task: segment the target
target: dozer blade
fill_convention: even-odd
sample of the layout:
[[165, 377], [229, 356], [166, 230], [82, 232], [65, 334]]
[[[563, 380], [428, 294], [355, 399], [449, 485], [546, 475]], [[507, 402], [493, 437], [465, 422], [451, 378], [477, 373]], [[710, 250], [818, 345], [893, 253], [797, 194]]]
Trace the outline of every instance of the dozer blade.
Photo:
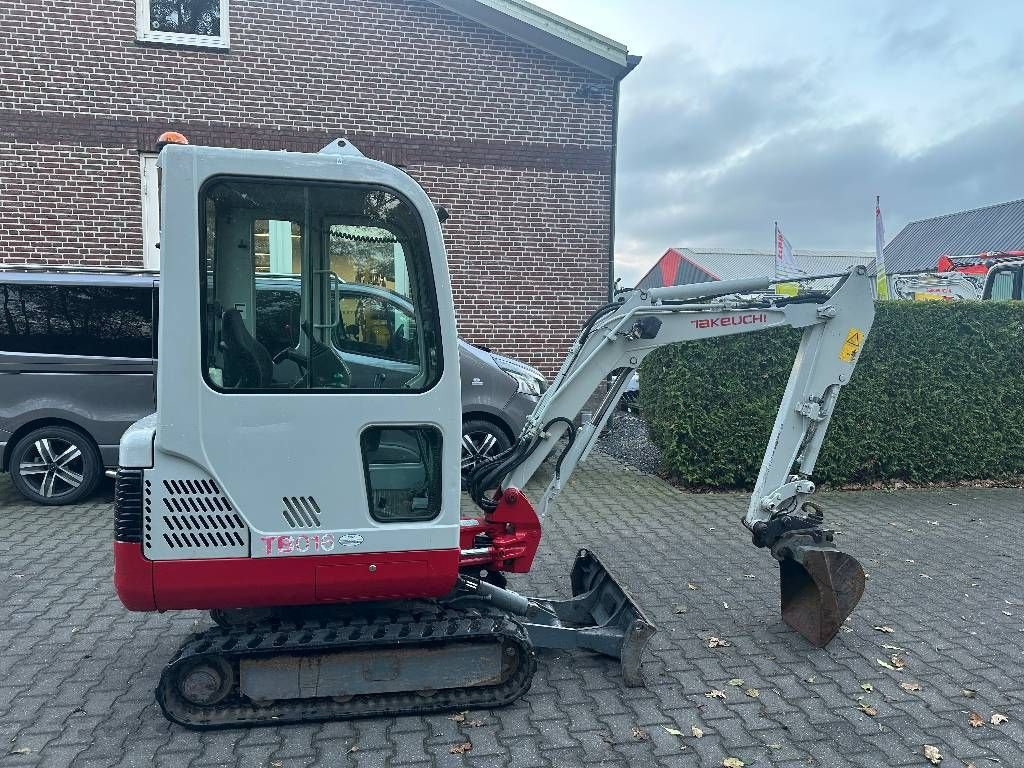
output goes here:
[[591, 650], [620, 660], [624, 684], [631, 687], [643, 686], [643, 680], [640, 669], [644, 648], [657, 629], [639, 606], [591, 551], [584, 549], [578, 553], [571, 572], [573, 598], [565, 600], [530, 599], [531, 608], [523, 623], [536, 647]]
[[843, 623], [861, 600], [865, 587], [865, 572], [857, 559], [836, 549], [830, 541], [820, 536], [798, 536], [784, 537], [783, 542], [773, 548], [780, 565], [781, 608], [784, 621], [816, 647], [823, 648], [835, 637]]

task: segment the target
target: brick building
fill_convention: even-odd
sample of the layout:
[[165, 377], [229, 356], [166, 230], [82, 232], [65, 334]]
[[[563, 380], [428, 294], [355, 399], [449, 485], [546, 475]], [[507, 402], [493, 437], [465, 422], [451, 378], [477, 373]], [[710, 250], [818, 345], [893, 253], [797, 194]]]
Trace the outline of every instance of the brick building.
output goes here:
[[314, 151], [339, 135], [348, 136], [366, 155], [405, 167], [451, 215], [445, 229], [462, 336], [553, 371], [584, 313], [606, 300], [611, 274], [618, 83], [638, 61], [623, 46], [520, 0], [116, 0], [87, 7], [69, 0], [3, 0], [0, 9], [0, 262], [157, 267], [158, 221], [154, 141], [161, 132], [175, 128], [199, 144]]

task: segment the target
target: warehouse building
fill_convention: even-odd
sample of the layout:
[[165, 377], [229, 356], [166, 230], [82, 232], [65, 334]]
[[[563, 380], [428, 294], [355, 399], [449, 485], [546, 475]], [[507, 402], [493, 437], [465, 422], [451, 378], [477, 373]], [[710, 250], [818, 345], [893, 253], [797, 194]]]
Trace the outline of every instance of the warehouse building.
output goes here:
[[908, 223], [884, 248], [885, 266], [890, 274], [910, 273], [935, 270], [941, 256], [960, 256], [998, 252], [1024, 250], [1024, 200], [1017, 200], [975, 209], [956, 212]]
[[365, 155], [403, 166], [451, 216], [445, 227], [460, 330], [465, 339], [526, 360], [551, 373], [585, 315], [609, 296], [613, 252], [614, 172], [619, 81], [638, 63], [622, 45], [520, 0], [126, 0], [83, 7], [70, 0], [13, 0], [0, 7], [0, 262], [159, 268], [159, 216], [154, 143], [163, 130], [180, 130], [195, 144], [314, 152], [336, 137], [347, 136]]

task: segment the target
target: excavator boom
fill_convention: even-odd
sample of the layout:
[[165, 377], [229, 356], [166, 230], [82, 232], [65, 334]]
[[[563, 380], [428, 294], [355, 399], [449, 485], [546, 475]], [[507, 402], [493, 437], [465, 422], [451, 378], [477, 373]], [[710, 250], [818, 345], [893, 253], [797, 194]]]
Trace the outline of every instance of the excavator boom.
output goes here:
[[[785, 298], [768, 292], [773, 280], [756, 278], [620, 292], [614, 302], [598, 310], [585, 325], [558, 374], [528, 420], [516, 448], [479, 469], [470, 482], [474, 498], [487, 509], [486, 491], [499, 479], [502, 489], [523, 487], [564, 438], [568, 437], [538, 509], [541, 517], [552, 512], [558, 496], [580, 461], [588, 454], [618, 402], [627, 381], [646, 356], [666, 344], [789, 327], [804, 331], [743, 522], [757, 546], [769, 548], [782, 567], [782, 609], [784, 620], [815, 645], [825, 646], [863, 595], [864, 573], [856, 559], [835, 550], [832, 532], [822, 529], [818, 507], [808, 502], [815, 489], [811, 475], [841, 388], [849, 382], [873, 318], [873, 275], [861, 265], [840, 276], [832, 292]], [[614, 378], [596, 414], [577, 427], [572, 420], [610, 375]]]

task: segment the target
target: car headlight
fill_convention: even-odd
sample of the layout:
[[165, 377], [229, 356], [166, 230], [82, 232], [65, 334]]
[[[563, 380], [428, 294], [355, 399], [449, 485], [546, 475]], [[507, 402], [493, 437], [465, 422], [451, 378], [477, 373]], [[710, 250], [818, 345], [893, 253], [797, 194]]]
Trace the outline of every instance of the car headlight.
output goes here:
[[539, 397], [543, 393], [546, 383], [544, 379], [539, 377], [531, 376], [523, 372], [509, 368], [502, 368], [502, 370], [517, 382], [519, 393], [527, 394]]

